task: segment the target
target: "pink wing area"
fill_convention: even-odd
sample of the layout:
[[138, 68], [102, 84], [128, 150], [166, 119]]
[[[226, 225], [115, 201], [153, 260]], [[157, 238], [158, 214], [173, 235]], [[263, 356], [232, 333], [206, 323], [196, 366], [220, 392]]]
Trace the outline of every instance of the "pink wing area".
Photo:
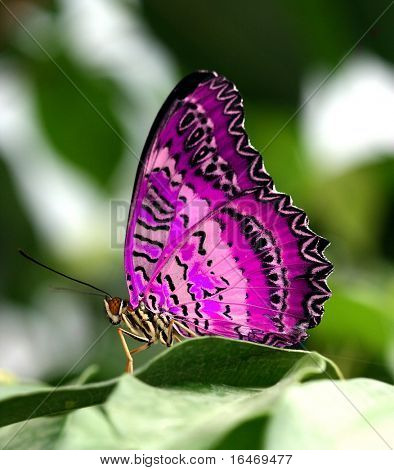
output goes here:
[[292, 205], [290, 197], [275, 190], [272, 179], [264, 169], [262, 158], [250, 144], [244, 128], [242, 100], [235, 86], [225, 78], [209, 72], [197, 72], [183, 79], [168, 98], [155, 121], [145, 146], [134, 191], [125, 244], [125, 266], [131, 305], [135, 308], [141, 300], [153, 312], [166, 314], [181, 320], [199, 334], [219, 335], [281, 346], [290, 346], [306, 338], [306, 330], [318, 324], [322, 315], [324, 302], [331, 295], [325, 280], [333, 268], [322, 253], [328, 242], [311, 231], [305, 213]]

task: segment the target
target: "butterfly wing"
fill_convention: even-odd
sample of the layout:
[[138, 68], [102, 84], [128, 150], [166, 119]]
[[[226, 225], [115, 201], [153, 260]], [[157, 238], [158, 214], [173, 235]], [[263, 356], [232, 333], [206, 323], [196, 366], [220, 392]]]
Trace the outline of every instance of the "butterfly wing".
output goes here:
[[[269, 175], [264, 172], [261, 158], [257, 152], [249, 146], [246, 134], [242, 132], [243, 112], [241, 98], [234, 88], [228, 91], [229, 82], [211, 72], [197, 72], [182, 80], [167, 99], [155, 120], [143, 150], [138, 170], [137, 182], [134, 187], [125, 243], [125, 267], [132, 305], [136, 306], [153, 274], [169, 255], [188, 229], [211, 211], [213, 207], [242, 190], [270, 181]], [[230, 125], [234, 134], [238, 133], [237, 148], [234, 148], [234, 136], [227, 133]], [[228, 109], [228, 115], [221, 117], [224, 106]], [[228, 101], [224, 101], [231, 94], [232, 110]], [[242, 176], [236, 180], [235, 172]]]
[[306, 337], [306, 329], [317, 325], [323, 312], [323, 303], [331, 295], [325, 280], [333, 267], [322, 254], [328, 243], [309, 229], [307, 217], [303, 211], [293, 206], [289, 196], [276, 192], [271, 178], [264, 169], [261, 156], [250, 145], [244, 127], [242, 100], [235, 86], [225, 78], [209, 72], [198, 72], [185, 78], [172, 92], [156, 119], [144, 150], [137, 184], [134, 193], [125, 246], [125, 266], [132, 306], [136, 306], [141, 298], [153, 312], [166, 312], [191, 324], [199, 334], [215, 334], [284, 346], [295, 344]]

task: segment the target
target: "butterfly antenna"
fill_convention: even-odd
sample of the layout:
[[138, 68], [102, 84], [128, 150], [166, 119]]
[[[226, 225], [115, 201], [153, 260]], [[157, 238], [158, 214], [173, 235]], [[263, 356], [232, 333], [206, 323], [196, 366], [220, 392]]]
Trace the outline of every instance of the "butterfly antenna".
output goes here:
[[90, 295], [103, 297], [104, 294], [103, 294], [96, 292], [92, 292], [84, 291], [76, 289], [68, 288], [66, 287], [50, 286], [50, 289], [57, 292], [69, 292], [77, 294], [86, 295]]
[[67, 275], [52, 268], [46, 265], [35, 259], [23, 251], [22, 250], [18, 250], [20, 255], [21, 255], [27, 259], [41, 267], [42, 267], [63, 277], [73, 281], [82, 285], [84, 285], [102, 293], [110, 297], [112, 297], [110, 294], [103, 290], [98, 288], [91, 284], [72, 277]]

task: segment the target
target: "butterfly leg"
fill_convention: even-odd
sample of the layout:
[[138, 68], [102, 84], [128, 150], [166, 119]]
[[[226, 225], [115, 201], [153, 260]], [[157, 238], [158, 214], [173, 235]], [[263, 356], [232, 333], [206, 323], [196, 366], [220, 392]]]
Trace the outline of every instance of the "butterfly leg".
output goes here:
[[169, 347], [173, 344], [174, 339], [176, 339], [176, 335], [173, 328], [175, 321], [173, 318], [172, 320], [170, 320], [167, 331], [167, 340], [166, 344], [168, 348]]
[[169, 324], [167, 332], [168, 339], [167, 340], [167, 344], [166, 342], [167, 347], [171, 346], [174, 342], [175, 341], [180, 342], [182, 341], [182, 337], [174, 328], [174, 324], [176, 323], [174, 319], [172, 319]]
[[[126, 372], [132, 374], [133, 374], [133, 360], [132, 355], [144, 350], [151, 346], [152, 342], [142, 337], [138, 337], [125, 330], [118, 328], [118, 333], [127, 359]], [[129, 348], [125, 339], [124, 335], [130, 336], [134, 339], [145, 342], [145, 344], [131, 350]]]
[[126, 368], [126, 372], [133, 374], [133, 361], [132, 356], [137, 353], [149, 348], [149, 347], [154, 343], [150, 342], [142, 345], [129, 351], [131, 362], [129, 359]]
[[197, 336], [196, 333], [191, 330], [182, 324], [182, 323], [175, 320], [173, 320], [175, 325], [180, 329], [183, 330], [189, 334], [190, 336], [195, 337]]

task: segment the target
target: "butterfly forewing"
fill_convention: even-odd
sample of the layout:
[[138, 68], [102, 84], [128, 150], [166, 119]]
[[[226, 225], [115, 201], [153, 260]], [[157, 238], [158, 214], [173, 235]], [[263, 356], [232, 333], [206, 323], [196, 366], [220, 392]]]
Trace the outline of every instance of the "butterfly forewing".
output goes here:
[[325, 281], [332, 267], [322, 253], [328, 243], [309, 229], [307, 217], [303, 211], [293, 206], [289, 196], [276, 192], [271, 178], [264, 169], [262, 158], [250, 144], [243, 126], [243, 110], [241, 97], [233, 84], [215, 73], [197, 72], [183, 80], [170, 95], [155, 121], [144, 149], [130, 212], [125, 248], [125, 265], [131, 305], [135, 308], [141, 299], [155, 313], [166, 313], [193, 325], [198, 334], [215, 334], [284, 346], [295, 344], [306, 337], [306, 329], [315, 326], [320, 320], [324, 301], [331, 295]]

